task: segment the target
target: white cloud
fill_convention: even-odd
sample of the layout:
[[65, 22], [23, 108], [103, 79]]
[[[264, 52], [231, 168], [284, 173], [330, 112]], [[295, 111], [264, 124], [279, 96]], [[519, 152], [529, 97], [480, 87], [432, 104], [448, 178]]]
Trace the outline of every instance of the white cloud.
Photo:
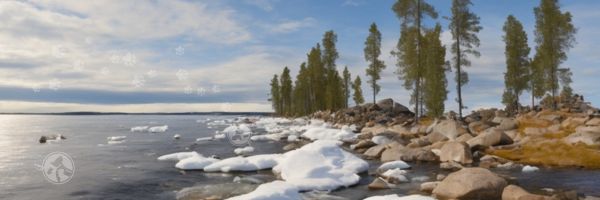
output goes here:
[[314, 18], [308, 17], [301, 20], [286, 20], [280, 23], [273, 25], [269, 25], [269, 28], [271, 32], [276, 33], [288, 33], [296, 31], [302, 28], [310, 27], [316, 24], [317, 22]]
[[244, 0], [245, 3], [256, 6], [266, 11], [271, 11], [274, 9], [274, 5], [273, 5], [277, 0]]
[[229, 103], [225, 102], [221, 103], [166, 103], [144, 104], [117, 104], [111, 105], [89, 104], [65, 103], [28, 102], [22, 101], [0, 101], [0, 112], [8, 113], [13, 112], [31, 112], [40, 113], [63, 112], [75, 112], [79, 111], [102, 112], [125, 112], [136, 113], [159, 112], [218, 112], [227, 111], [244, 112], [271, 112], [272, 110], [270, 104], [249, 103]]

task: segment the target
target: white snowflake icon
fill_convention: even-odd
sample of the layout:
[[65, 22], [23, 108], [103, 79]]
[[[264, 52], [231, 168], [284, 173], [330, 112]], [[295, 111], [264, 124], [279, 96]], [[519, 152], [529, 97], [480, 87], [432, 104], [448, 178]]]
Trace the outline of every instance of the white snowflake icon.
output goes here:
[[197, 88], [197, 95], [200, 96], [204, 96], [206, 93], [206, 89], [204, 87], [201, 87]]
[[178, 79], [178, 80], [183, 81], [184, 81], [188, 79], [189, 74], [186, 70], [180, 69], [176, 72], [176, 75]]
[[193, 93], [193, 88], [190, 86], [186, 86], [184, 89], [184, 94], [187, 94], [188, 95]]
[[59, 89], [61, 87], [62, 83], [60, 80], [56, 79], [53, 79], [48, 82], [48, 88], [55, 91]]
[[132, 83], [136, 89], [137, 88], [143, 87], [146, 81], [143, 76], [137, 75], [136, 74], [132, 80]]
[[180, 45], [180, 47], [179, 45], [176, 49], [175, 47], [175, 54], [179, 56], [183, 55], [185, 53], [185, 49], [184, 47]]
[[211, 89], [213, 93], [219, 93], [221, 91], [219, 86], [217, 85], [213, 85]]
[[157, 76], [157, 72], [154, 70], [148, 70], [146, 74], [148, 78], [153, 78]]
[[132, 66], [136, 64], [137, 63], [137, 59], [135, 55], [133, 53], [129, 52], [127, 53], [122, 57], [122, 61], [124, 65], [128, 66]]

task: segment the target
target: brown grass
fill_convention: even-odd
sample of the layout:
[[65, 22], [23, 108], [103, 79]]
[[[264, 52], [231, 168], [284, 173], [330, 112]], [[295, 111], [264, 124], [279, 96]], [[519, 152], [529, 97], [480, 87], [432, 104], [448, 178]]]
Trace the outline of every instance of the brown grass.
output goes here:
[[569, 145], [557, 140], [542, 140], [544, 141], [532, 142], [523, 145], [521, 148], [509, 150], [496, 150], [490, 153], [498, 156], [522, 163], [528, 164], [549, 166], [570, 167], [580, 167], [594, 169], [600, 169], [600, 150], [598, 147], [588, 146], [584, 144]]

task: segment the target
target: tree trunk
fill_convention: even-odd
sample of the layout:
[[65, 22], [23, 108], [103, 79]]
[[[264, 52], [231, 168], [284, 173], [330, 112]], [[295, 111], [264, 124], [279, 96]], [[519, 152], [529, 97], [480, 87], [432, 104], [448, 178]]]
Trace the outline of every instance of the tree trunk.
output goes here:
[[461, 88], [462, 84], [461, 73], [461, 56], [462, 54], [460, 50], [460, 38], [458, 30], [459, 25], [457, 22], [456, 29], [456, 48], [457, 54], [456, 58], [457, 72], [457, 89], [459, 108], [459, 119], [462, 119], [462, 111], [463, 107], [462, 100]]

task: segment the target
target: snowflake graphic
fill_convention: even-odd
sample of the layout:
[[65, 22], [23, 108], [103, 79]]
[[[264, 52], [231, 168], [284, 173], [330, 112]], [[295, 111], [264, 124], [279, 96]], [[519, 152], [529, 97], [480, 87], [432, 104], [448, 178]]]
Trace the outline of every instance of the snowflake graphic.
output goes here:
[[149, 70], [148, 72], [147, 70], [146, 76], [149, 78], [155, 78], [157, 76], [157, 72], [154, 70]]
[[57, 45], [52, 48], [52, 53], [55, 58], [62, 58], [66, 56], [67, 52], [67, 48], [61, 45]]
[[217, 85], [213, 85], [211, 89], [212, 92], [215, 93], [219, 93], [221, 91], [219, 86]]
[[137, 75], [136, 74], [132, 80], [132, 83], [136, 89], [137, 88], [143, 87], [146, 81], [143, 76]]
[[197, 95], [200, 96], [204, 96], [206, 93], [207, 92], [205, 88], [204, 87], [200, 87], [198, 88], [197, 89]]
[[184, 47], [180, 45], [180, 47], [179, 45], [176, 49], [175, 47], [175, 54], [179, 56], [183, 55], [185, 52], [185, 51]]
[[189, 74], [186, 70], [180, 69], [179, 69], [176, 74], [176, 75], [178, 79], [178, 80], [183, 81], [187, 80], [189, 75]]
[[85, 62], [81, 60], [76, 60], [73, 64], [73, 68], [75, 71], [79, 71], [83, 70], [83, 69], [85, 66]]
[[133, 53], [129, 52], [128, 52], [122, 57], [122, 61], [124, 65], [128, 66], [132, 66], [136, 64], [137, 63], [137, 59], [136, 57]]
[[48, 88], [52, 90], [56, 91], [61, 87], [62, 83], [60, 80], [56, 79], [53, 79], [48, 82]]

